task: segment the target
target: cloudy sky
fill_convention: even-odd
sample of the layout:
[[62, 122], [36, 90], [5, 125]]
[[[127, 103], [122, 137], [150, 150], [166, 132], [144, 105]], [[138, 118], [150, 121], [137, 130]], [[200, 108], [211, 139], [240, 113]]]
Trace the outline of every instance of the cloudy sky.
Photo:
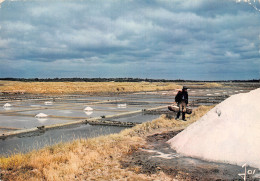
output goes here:
[[61, 77], [130, 77], [164, 79], [220, 80], [241, 79], [260, 79], [260, 13], [256, 8], [260, 8], [259, 1], [251, 4], [244, 2], [238, 3], [234, 0], [93, 0], [26, 0], [15, 1], [7, 0], [1, 3], [0, 14], [0, 77], [48, 78]]

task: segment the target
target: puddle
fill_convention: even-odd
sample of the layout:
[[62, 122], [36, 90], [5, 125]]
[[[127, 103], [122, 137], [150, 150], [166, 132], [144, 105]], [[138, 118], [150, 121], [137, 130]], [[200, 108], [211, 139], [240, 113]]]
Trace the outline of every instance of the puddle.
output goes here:
[[154, 153], [157, 155], [151, 156], [151, 158], [158, 157], [159, 158], [170, 159], [179, 157], [180, 155], [175, 153], [171, 153], [167, 154], [159, 151], [158, 150], [154, 150], [140, 149], [141, 151], [145, 151], [150, 153]]

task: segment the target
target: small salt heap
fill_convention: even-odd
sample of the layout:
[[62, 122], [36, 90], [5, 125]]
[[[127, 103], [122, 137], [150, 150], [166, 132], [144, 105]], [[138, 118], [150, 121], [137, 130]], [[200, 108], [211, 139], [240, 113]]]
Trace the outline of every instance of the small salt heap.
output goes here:
[[43, 113], [40, 113], [35, 116], [37, 118], [44, 118], [48, 117], [48, 115]]
[[92, 108], [88, 106], [84, 109], [85, 114], [89, 116], [89, 115], [93, 114], [93, 108]]
[[12, 105], [8, 103], [6, 103], [6, 105], [5, 103], [3, 107], [5, 108], [13, 106]]
[[49, 101], [44, 102], [45, 105], [53, 105], [53, 102]]
[[6, 103], [5, 105], [4, 103], [3, 109], [7, 111], [11, 110], [12, 105], [10, 103]]
[[89, 107], [87, 107], [83, 110], [86, 111], [93, 111], [93, 108]]

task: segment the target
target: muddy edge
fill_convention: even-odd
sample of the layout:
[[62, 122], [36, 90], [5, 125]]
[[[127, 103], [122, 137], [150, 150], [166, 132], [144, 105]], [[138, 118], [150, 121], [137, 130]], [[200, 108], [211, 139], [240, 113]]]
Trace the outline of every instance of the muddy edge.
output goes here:
[[[178, 155], [175, 151], [171, 149], [169, 144], [166, 143], [167, 141], [175, 136], [183, 130], [183, 129], [175, 131], [168, 131], [160, 133], [153, 134], [146, 137], [146, 144], [142, 148], [135, 151], [130, 155], [124, 158], [121, 164], [123, 168], [127, 168], [133, 171], [139, 173], [148, 174], [153, 174], [157, 173], [161, 171], [173, 179], [188, 180], [208, 181], [217, 180], [238, 180], [242, 179], [237, 174], [241, 172], [241, 167], [234, 165], [209, 162], [197, 159], [186, 157], [181, 156], [179, 157], [174, 155]], [[158, 156], [158, 152], [173, 156], [172, 158], [166, 159]]]

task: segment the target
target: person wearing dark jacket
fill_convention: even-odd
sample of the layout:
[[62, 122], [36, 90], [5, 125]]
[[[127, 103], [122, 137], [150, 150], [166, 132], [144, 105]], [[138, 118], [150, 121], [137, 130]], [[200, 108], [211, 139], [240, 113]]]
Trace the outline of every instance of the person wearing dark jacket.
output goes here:
[[182, 113], [182, 120], [185, 121], [187, 120], [185, 118], [186, 108], [188, 104], [188, 94], [187, 89], [188, 89], [185, 85], [182, 90], [183, 91], [179, 91], [175, 97], [175, 101], [178, 105], [179, 109], [179, 111], [178, 111], [176, 119], [179, 119], [180, 115], [181, 111]]

